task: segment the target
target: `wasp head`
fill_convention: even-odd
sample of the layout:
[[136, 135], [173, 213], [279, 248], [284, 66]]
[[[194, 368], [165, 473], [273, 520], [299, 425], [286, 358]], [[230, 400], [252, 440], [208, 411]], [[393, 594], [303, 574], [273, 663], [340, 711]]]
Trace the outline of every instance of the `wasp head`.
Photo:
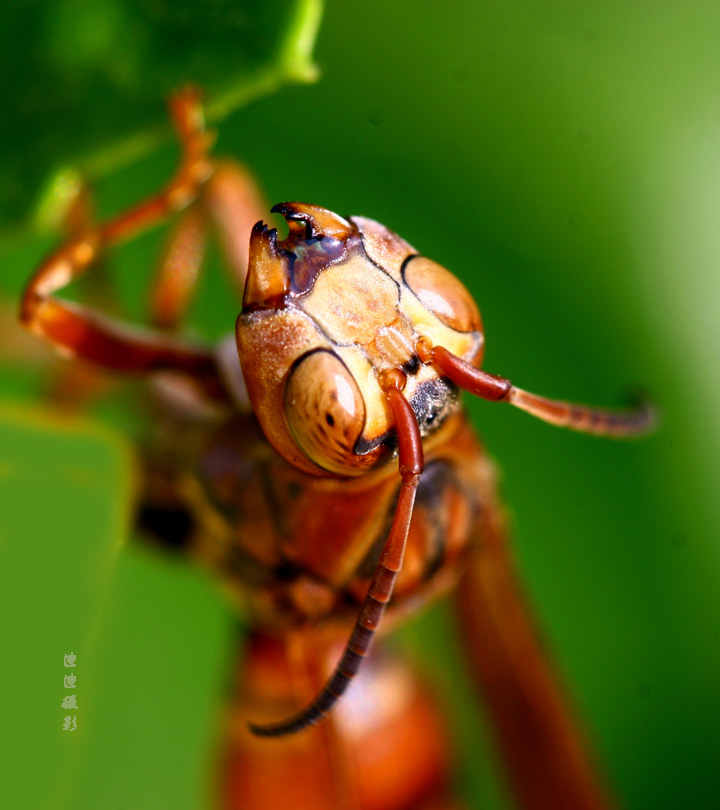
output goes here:
[[380, 379], [393, 368], [407, 375], [405, 393], [416, 415], [422, 434], [436, 430], [456, 407], [455, 389], [440, 378], [434, 369], [419, 362], [416, 347], [421, 336], [451, 348], [467, 359], [478, 359], [483, 345], [479, 315], [467, 292], [451, 273], [418, 254], [410, 245], [378, 222], [360, 217], [345, 218], [318, 206], [291, 201], [272, 208], [286, 219], [289, 231], [285, 240], [261, 221], [251, 232], [250, 259], [242, 311], [237, 324], [237, 346], [250, 398], [267, 438], [286, 459], [302, 469], [319, 474], [360, 475], [387, 457], [394, 447], [393, 421]]

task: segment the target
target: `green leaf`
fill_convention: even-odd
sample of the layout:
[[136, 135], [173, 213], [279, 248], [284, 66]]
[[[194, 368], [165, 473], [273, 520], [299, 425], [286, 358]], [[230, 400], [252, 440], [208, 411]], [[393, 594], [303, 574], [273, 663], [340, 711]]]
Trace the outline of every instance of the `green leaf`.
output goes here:
[[[124, 442], [109, 430], [85, 421], [54, 418], [43, 412], [2, 406], [0, 410], [0, 508], [3, 516], [0, 537], [0, 641], [4, 663], [0, 676], [7, 738], [14, 742], [3, 751], [3, 790], [9, 807], [35, 808], [62, 797], [72, 790], [88, 740], [88, 698], [90, 694], [92, 649], [107, 586], [127, 530], [131, 484], [130, 454]], [[76, 728], [63, 730], [64, 717], [75, 717]], [[77, 708], [63, 707], [64, 697], [74, 695]], [[74, 688], [65, 688], [64, 675], [76, 675]], [[75, 668], [65, 666], [64, 655], [75, 654]]]
[[192, 0], [99, 0], [90, 4], [80, 0], [13, 3], [5, 10], [0, 36], [0, 62], [3, 78], [3, 114], [0, 126], [0, 152], [5, 156], [0, 167], [0, 227], [17, 226], [29, 215], [42, 184], [57, 191], [52, 175], [71, 165], [94, 179], [150, 151], [170, 134], [164, 102], [171, 92], [192, 82], [206, 89], [210, 121], [220, 120], [233, 110], [288, 83], [313, 81], [317, 74], [311, 54], [321, 13], [321, 0], [214, 0], [202, 4]]

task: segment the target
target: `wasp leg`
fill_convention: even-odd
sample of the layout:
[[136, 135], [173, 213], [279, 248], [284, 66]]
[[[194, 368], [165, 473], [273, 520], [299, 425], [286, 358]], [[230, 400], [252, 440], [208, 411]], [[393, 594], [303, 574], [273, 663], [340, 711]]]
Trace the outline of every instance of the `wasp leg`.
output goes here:
[[[199, 197], [179, 218], [166, 245], [152, 289], [150, 305], [150, 321], [157, 327], [166, 331], [175, 331], [181, 325], [194, 296], [205, 256], [209, 228], [214, 231], [224, 255], [224, 264], [241, 299], [243, 295], [249, 260], [249, 236], [255, 223], [262, 219], [267, 209], [256, 182], [245, 168], [233, 161], [213, 162], [212, 173], [202, 188]], [[214, 353], [220, 376], [236, 408], [247, 411], [250, 407], [244, 380], [237, 358], [234, 335], [220, 343]]]
[[249, 259], [249, 236], [254, 225], [265, 216], [267, 209], [256, 183], [248, 171], [237, 162], [226, 160], [214, 164], [213, 173], [204, 186], [199, 199], [182, 214], [175, 225], [167, 242], [152, 289], [150, 312], [151, 323], [163, 329], [172, 330], [178, 328], [189, 307], [196, 288], [207, 245], [207, 233], [209, 226], [214, 230], [220, 243], [226, 267], [241, 298], [243, 294]]
[[177, 222], [173, 226], [165, 247], [150, 294], [150, 321], [154, 326], [167, 331], [174, 331], [180, 327], [190, 305], [196, 288], [206, 249], [206, 236], [207, 226], [205, 214], [200, 203], [195, 203], [180, 215]]
[[225, 399], [225, 390], [218, 373], [213, 352], [208, 348], [154, 333], [128, 327], [107, 319], [95, 309], [59, 299], [54, 294], [82, 275], [99, 260], [106, 249], [184, 209], [196, 198], [212, 172], [212, 164], [206, 154], [211, 139], [204, 133], [199, 95], [188, 89], [171, 100], [173, 119], [182, 144], [182, 158], [179, 170], [163, 191], [106, 223], [91, 227], [68, 241], [48, 257], [30, 281], [21, 304], [20, 319], [27, 328], [46, 339], [60, 351], [107, 369], [137, 373], [147, 373], [164, 370], [178, 371], [190, 376], [212, 399]]
[[578, 722], [569, 697], [548, 657], [518, 578], [505, 532], [504, 519], [496, 500], [491, 495], [482, 513], [477, 534], [478, 545], [456, 594], [459, 617], [471, 669], [485, 700], [491, 728], [511, 788], [522, 810], [607, 810], [616, 806], [609, 796], [606, 786], [595, 765], [589, 743]]
[[244, 291], [246, 277], [248, 272], [250, 237], [253, 226], [267, 215], [268, 207], [255, 180], [246, 168], [235, 162], [226, 160], [218, 162], [213, 175], [204, 190], [203, 201], [220, 243], [227, 268], [241, 297]]
[[[117, 384], [118, 380], [94, 367], [78, 363], [66, 363], [57, 359], [43, 378], [43, 395], [57, 406], [72, 411], [79, 410]], [[97, 223], [95, 201], [91, 185], [82, 177], [75, 189], [75, 193], [63, 216], [61, 227], [66, 240], [80, 239], [85, 233], [90, 233]], [[116, 294], [104, 261], [98, 261], [89, 277], [83, 294], [86, 302], [99, 309], [115, 314], [118, 310]]]

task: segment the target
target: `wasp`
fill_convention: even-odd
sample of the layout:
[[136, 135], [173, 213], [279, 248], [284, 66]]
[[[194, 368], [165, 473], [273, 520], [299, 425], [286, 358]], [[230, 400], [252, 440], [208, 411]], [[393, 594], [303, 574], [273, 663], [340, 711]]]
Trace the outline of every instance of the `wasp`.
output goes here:
[[[210, 157], [211, 135], [204, 126], [200, 93], [192, 88], [173, 96], [170, 110], [183, 152], [177, 174], [160, 193], [105, 223], [86, 222], [42, 263], [28, 285], [19, 311], [22, 323], [66, 356], [118, 374], [146, 377], [154, 383], [155, 429], [143, 444], [144, 482], [139, 518], [146, 532], [177, 546], [219, 575], [234, 598], [242, 601], [252, 629], [245, 666], [225, 754], [223, 802], [231, 807], [337, 806], [323, 782], [346, 785], [349, 807], [414, 807], [419, 795], [449, 802], [443, 724], [438, 709], [411, 671], [370, 652], [376, 635], [447, 591], [457, 591], [470, 660], [486, 698], [496, 740], [519, 806], [526, 808], [602, 808], [611, 804], [539, 640], [513, 571], [493, 468], [462, 412], [460, 392], [516, 407], [551, 424], [602, 436], [632, 437], [651, 429], [654, 415], [648, 406], [617, 412], [547, 399], [481, 369], [485, 338], [478, 307], [458, 279], [380, 223], [360, 216], [344, 217], [312, 203], [284, 202], [270, 209], [286, 221], [286, 237], [265, 223], [262, 198], [244, 169]], [[110, 320], [92, 307], [62, 299], [55, 294], [101, 261], [108, 250], [172, 215], [177, 219], [153, 285], [149, 331]], [[216, 227], [243, 303], [233, 336], [212, 347], [183, 336], [181, 326], [198, 281], [209, 223]]]

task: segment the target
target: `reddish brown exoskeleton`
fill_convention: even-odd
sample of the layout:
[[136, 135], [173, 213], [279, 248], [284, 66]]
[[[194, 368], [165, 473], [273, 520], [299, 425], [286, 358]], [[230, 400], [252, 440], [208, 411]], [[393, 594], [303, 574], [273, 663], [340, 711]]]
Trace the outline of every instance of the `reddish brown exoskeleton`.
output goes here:
[[[472, 666], [485, 694], [498, 745], [520, 807], [577, 810], [611, 806], [533, 629], [508, 553], [492, 470], [459, 405], [460, 388], [490, 401], [507, 402], [551, 423], [601, 435], [632, 436], [649, 429], [653, 417], [647, 408], [618, 413], [548, 400], [480, 370], [485, 339], [477, 306], [457, 279], [379, 223], [360, 217], [344, 218], [318, 206], [295, 202], [274, 206], [290, 227], [285, 240], [263, 223], [261, 198], [241, 168], [210, 159], [198, 95], [188, 90], [173, 99], [172, 110], [184, 153], [178, 174], [161, 194], [103, 225], [88, 224], [44, 262], [28, 286], [21, 309], [22, 323], [66, 354], [109, 370], [165, 378], [157, 392], [158, 428], [142, 449], [146, 463], [141, 522], [147, 531], [178, 545], [218, 572], [246, 606], [253, 630], [226, 748], [222, 796], [228, 807], [356, 807], [362, 808], [449, 807], [446, 732], [439, 712], [417, 678], [401, 664], [368, 654], [375, 632], [456, 586]], [[55, 298], [55, 293], [93, 265], [112, 246], [174, 213], [179, 216], [156, 280], [151, 310], [154, 333], [125, 328], [90, 309]], [[199, 274], [208, 220], [217, 226], [231, 272], [244, 293], [234, 341], [209, 348], [176, 336]], [[359, 672], [358, 684], [340, 699]]]

